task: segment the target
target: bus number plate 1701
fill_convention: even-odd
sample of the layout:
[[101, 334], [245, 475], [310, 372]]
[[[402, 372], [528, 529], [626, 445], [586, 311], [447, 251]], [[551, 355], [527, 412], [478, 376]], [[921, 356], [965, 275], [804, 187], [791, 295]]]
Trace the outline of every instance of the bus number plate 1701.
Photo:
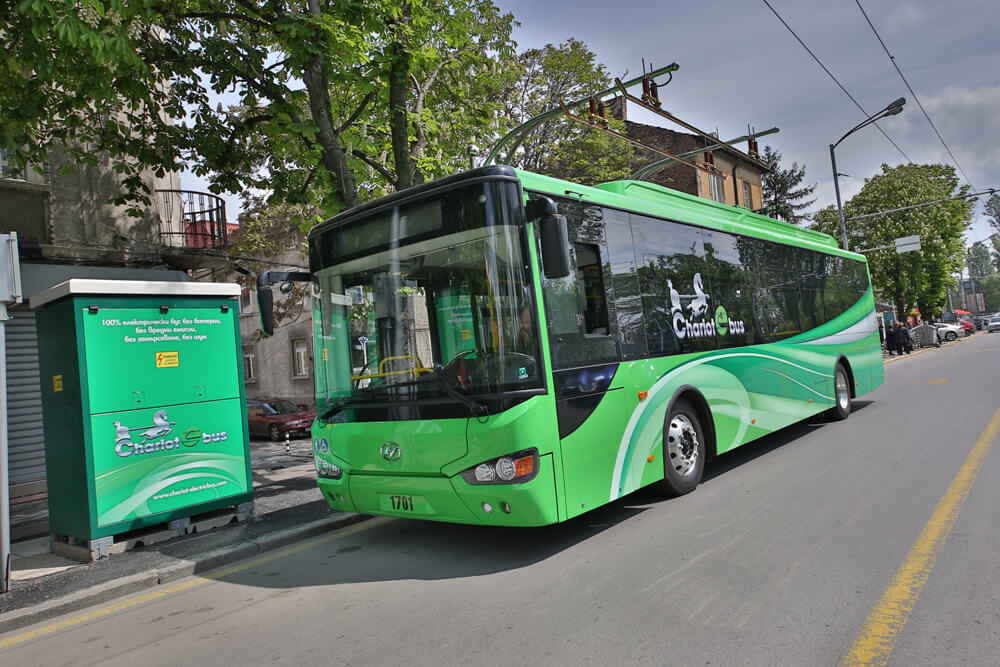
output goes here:
[[425, 515], [430, 515], [435, 513], [424, 497], [418, 496], [379, 494], [379, 505], [381, 511], [404, 512]]
[[392, 495], [390, 498], [393, 510], [413, 511], [415, 507], [412, 496], [402, 496]]

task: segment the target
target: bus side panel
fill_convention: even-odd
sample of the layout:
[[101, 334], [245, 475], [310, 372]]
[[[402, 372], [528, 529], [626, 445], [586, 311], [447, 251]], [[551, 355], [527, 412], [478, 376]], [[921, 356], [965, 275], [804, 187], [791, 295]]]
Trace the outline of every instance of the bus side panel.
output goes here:
[[780, 346], [775, 344], [719, 351], [707, 354], [651, 360], [645, 364], [632, 364], [635, 371], [632, 381], [636, 392], [646, 391], [647, 395], [631, 413], [618, 445], [611, 483], [605, 489], [611, 501], [663, 477], [663, 458], [662, 437], [667, 408], [674, 397], [688, 386], [699, 392], [709, 403], [716, 435], [717, 452], [721, 453], [806, 418], [833, 406], [833, 366], [835, 359], [826, 352]]
[[610, 474], [615, 464], [620, 438], [625, 428], [628, 417], [632, 412], [636, 403], [635, 393], [619, 388], [606, 391], [597, 406], [581, 425], [561, 441], [562, 464], [568, 517], [573, 517], [607, 503], [609, 499], [608, 489]]

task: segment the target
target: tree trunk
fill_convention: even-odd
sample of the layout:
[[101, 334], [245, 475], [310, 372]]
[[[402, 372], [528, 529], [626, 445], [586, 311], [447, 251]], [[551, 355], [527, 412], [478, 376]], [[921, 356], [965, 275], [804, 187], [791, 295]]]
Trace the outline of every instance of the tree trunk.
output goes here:
[[[320, 49], [318, 53], [310, 60], [303, 73], [303, 78], [308, 94], [310, 109], [317, 128], [317, 140], [321, 148], [320, 161], [324, 168], [334, 176], [336, 186], [346, 208], [352, 208], [359, 205], [360, 201], [354, 176], [348, 164], [339, 134], [333, 121], [329, 91], [329, 78], [326, 69], [324, 50]], [[319, 0], [309, 0], [309, 10], [311, 15], [318, 18], [323, 13]], [[317, 31], [317, 40], [325, 41]]]
[[410, 54], [405, 39], [405, 27], [411, 18], [411, 7], [408, 1], [403, 5], [401, 14], [395, 23], [395, 37], [390, 49], [389, 101], [391, 140], [397, 180], [396, 187], [400, 191], [414, 185], [409, 142], [409, 124], [407, 110], [407, 98], [409, 87]]

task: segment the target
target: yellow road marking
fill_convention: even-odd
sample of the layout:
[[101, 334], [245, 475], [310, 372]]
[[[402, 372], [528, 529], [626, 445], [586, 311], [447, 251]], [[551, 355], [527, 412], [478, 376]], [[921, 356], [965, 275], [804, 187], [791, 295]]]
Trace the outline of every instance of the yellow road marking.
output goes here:
[[841, 666], [865, 665], [884, 665], [888, 663], [898, 635], [903, 629], [924, 585], [928, 579], [947, 537], [950, 533], [1000, 430], [1000, 409], [998, 409], [954, 478], [887, 588], [866, 621], [851, 649], [840, 662]]
[[929, 380], [928, 379], [927, 384], [934, 385], [943, 384], [947, 382], [948, 382], [948, 378], [940, 378], [938, 379]]
[[319, 544], [338, 540], [392, 519], [379, 518], [346, 528], [333, 534], [323, 536], [247, 561], [203, 575], [194, 575], [189, 579], [134, 598], [119, 602], [33, 630], [28, 631], [0, 640], [0, 649], [8, 647], [51, 634], [57, 631], [73, 627], [133, 607], [206, 584], [212, 581], [282, 558], [301, 552]]

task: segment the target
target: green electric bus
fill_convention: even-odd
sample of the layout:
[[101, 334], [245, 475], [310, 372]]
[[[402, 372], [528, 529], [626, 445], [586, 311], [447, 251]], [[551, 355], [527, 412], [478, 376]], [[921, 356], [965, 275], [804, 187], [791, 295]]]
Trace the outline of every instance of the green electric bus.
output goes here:
[[846, 418], [853, 398], [876, 389], [884, 377], [873, 295], [864, 257], [838, 249], [833, 237], [645, 182], [623, 181], [588, 187], [503, 166], [488, 166], [403, 191], [342, 213], [314, 228], [309, 237], [318, 415], [312, 431], [319, 487], [331, 507], [345, 511], [487, 525], [534, 526], [564, 521], [651, 484], [671, 496], [693, 491], [712, 457], [819, 413]]

